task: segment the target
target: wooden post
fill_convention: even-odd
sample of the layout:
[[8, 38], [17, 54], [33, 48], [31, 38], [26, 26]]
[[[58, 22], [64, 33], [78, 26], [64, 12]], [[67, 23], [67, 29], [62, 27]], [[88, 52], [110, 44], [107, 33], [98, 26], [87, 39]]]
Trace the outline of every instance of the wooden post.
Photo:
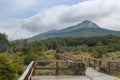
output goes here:
[[86, 71], [84, 68], [84, 74], [85, 76], [85, 71]]
[[89, 57], [89, 68], [90, 66], [90, 62], [91, 62]]
[[111, 73], [110, 69], [111, 71], [110, 67], [111, 69], [111, 64], [109, 60], [108, 65], [108, 70], [109, 68], [108, 74], [111, 74], [110, 71]]
[[81, 55], [81, 60], [83, 60], [83, 57]]
[[32, 67], [33, 69], [33, 74], [31, 75], [35, 75], [35, 60]]
[[82, 59], [84, 58], [82, 57], [81, 57]]
[[86, 57], [85, 60], [86, 62]]
[[58, 75], [59, 71], [58, 67], [58, 63], [59, 63], [57, 60], [56, 65], [56, 70], [55, 75], [59, 76]]
[[102, 67], [102, 63], [100, 59], [100, 64], [99, 62], [100, 68]]
[[94, 58], [94, 69], [96, 69], [96, 60]]

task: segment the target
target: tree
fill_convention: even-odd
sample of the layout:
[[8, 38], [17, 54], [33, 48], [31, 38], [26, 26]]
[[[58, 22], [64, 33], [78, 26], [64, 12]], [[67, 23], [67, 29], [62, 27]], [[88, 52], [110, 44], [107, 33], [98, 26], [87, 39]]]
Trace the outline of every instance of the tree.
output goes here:
[[0, 54], [0, 80], [16, 80], [16, 72], [14, 67], [12, 63], [7, 57], [7, 56], [4, 55], [6, 54]]
[[8, 44], [8, 40], [6, 35], [1, 33], [0, 34], [0, 52], [5, 52], [7, 50]]
[[13, 53], [8, 55], [9, 60], [11, 60], [11, 62], [12, 62], [14, 67], [15, 67], [17, 78], [21, 75], [23, 74], [25, 66], [24, 68], [23, 63], [23, 56], [18, 55], [18, 54]]
[[103, 58], [103, 54], [104, 56], [107, 52], [107, 47], [103, 46], [96, 46], [95, 49], [96, 52], [92, 55], [96, 58]]

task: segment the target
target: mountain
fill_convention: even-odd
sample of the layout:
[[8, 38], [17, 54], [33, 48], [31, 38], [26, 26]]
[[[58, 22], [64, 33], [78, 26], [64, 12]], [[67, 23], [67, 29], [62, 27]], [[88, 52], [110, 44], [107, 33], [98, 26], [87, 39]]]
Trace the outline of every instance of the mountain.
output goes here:
[[59, 30], [54, 30], [48, 31], [44, 33], [39, 34], [28, 39], [28, 40], [32, 41], [36, 40], [40, 40], [49, 38], [58, 37], [89, 37], [98, 36], [111, 35], [109, 34], [120, 36], [120, 31], [106, 30], [108, 29], [101, 28], [96, 24], [91, 21], [87, 20], [83, 21], [83, 22], [76, 25], [72, 26]]
[[99, 28], [99, 26], [98, 26], [94, 23], [88, 20], [86, 20], [81, 23], [77, 24], [77, 25], [66, 28], [59, 31], [59, 33], [68, 32], [80, 29], [85, 28]]

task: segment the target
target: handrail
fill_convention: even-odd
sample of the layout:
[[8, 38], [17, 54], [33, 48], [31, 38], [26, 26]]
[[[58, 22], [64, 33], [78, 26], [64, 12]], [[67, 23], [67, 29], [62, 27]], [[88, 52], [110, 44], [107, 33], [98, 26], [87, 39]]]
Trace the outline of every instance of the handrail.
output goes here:
[[36, 60], [35, 63], [42, 62], [75, 62], [71, 60], [70, 61], [60, 60]]
[[[34, 61], [32, 61], [28, 66], [25, 71], [22, 75], [18, 80], [26, 80], [26, 77], [30, 78], [28, 77], [30, 77], [29, 74], [31, 74], [31, 70], [33, 70], [32, 68], [34, 68]], [[32, 71], [32, 72], [33, 72], [34, 71]]]
[[[83, 72], [83, 75], [85, 75], [85, 68], [81, 67], [72, 67], [74, 68], [70, 67], [72, 68], [68, 67], [64, 67], [62, 66], [61, 68], [60, 64], [66, 63], [69, 67], [68, 63], [82, 63], [78, 61], [71, 61], [73, 60], [68, 61], [60, 60], [53, 60], [55, 61], [51, 60], [52, 61], [48, 60], [50, 61], [43, 60], [39, 61], [38, 59], [35, 63], [36, 63], [35, 70], [37, 70], [37, 71], [41, 69], [42, 70], [55, 70], [55, 75], [59, 75], [60, 70], [61, 71], [68, 70], [72, 71], [70, 70], [75, 71], [79, 71]], [[40, 66], [39, 64], [36, 64], [42, 62], [50, 62], [50, 64], [54, 62], [56, 63], [51, 67], [47, 67], [49, 66], [46, 67], [44, 66]], [[61, 63], [62, 62], [64, 63]]]
[[[120, 65], [120, 61], [108, 61], [106, 62], [106, 66], [103, 65], [103, 60], [101, 59], [91, 58], [81, 57], [83, 56], [79, 57], [87, 62], [89, 67], [93, 67], [94, 69], [98, 69], [99, 68], [100, 69], [104, 69], [104, 71], [107, 71], [105, 72], [111, 75], [112, 73], [112, 75], [116, 75], [120, 73], [120, 69], [118, 68], [114, 69], [116, 68], [113, 67], [115, 63], [117, 66], [119, 62]], [[99, 62], [98, 63], [98, 61], [99, 61]], [[98, 68], [96, 68], [96, 67], [97, 67]]]

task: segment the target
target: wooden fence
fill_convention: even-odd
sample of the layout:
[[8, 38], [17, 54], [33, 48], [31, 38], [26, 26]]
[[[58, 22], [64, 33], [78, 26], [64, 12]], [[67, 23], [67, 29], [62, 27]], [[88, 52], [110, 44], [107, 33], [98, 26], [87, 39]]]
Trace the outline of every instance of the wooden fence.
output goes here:
[[22, 75], [18, 80], [31, 80], [31, 78], [34, 74], [35, 68], [34, 64], [35, 66], [35, 62], [33, 60], [28, 66], [25, 71]]
[[[32, 76], [37, 74], [38, 71], [42, 72], [40, 71], [45, 70], [53, 70], [55, 74], [53, 74], [57, 76], [62, 74], [59, 74], [63, 71], [78, 72], [83, 73], [81, 74], [85, 75], [85, 68], [79, 67], [70, 67], [69, 64], [76, 63], [77, 64], [81, 64], [81, 62], [69, 61], [62, 60], [48, 61], [38, 60], [36, 61], [32, 61], [27, 68], [23, 74], [18, 80], [32, 80]], [[47, 66], [44, 66], [48, 64], [53, 64], [55, 65], [49, 66], [45, 67]], [[74, 75], [76, 75], [75, 73]]]
[[[37, 72], [35, 71], [41, 70], [39, 71], [44, 70], [54, 70], [55, 74], [55, 75], [59, 75], [60, 73], [60, 71], [68, 70], [75, 71], [79, 71], [84, 73], [85, 76], [85, 69], [80, 67], [81, 68], [74, 68], [76, 67], [72, 68], [59, 65], [61, 64], [66, 63], [66, 64], [73, 63], [72, 59], [70, 57], [72, 56], [68, 57], [63, 55], [58, 54], [54, 54], [58, 60], [54, 61], [44, 61], [40, 60], [34, 61], [31, 62], [23, 74], [18, 80], [31, 80], [33, 75]], [[105, 65], [107, 66], [104, 66], [103, 61], [99, 59], [92, 58], [80, 57], [80, 58], [86, 62], [88, 66], [100, 71], [104, 72], [108, 74], [114, 75], [116, 76], [120, 74], [120, 62], [116, 62], [108, 61]], [[43, 65], [48, 63], [54, 63], [55, 65], [51, 67], [50, 65], [50, 67], [40, 66], [41, 63]]]
[[[36, 61], [36, 63], [35, 72], [39, 70], [39, 71], [44, 70], [53, 70], [55, 73], [52, 75], [57, 75], [57, 76], [62, 74], [59, 74], [63, 71], [70, 71], [70, 72], [74, 71], [72, 72], [77, 71], [78, 73], [78, 71], [84, 74], [82, 75], [85, 75], [85, 68], [83, 67], [78, 66], [72, 67], [71, 68], [70, 64], [81, 64], [81, 62], [77, 61], [78, 62], [74, 61], [68, 61], [62, 60], [48, 61], [44, 61], [38, 60], [40, 61]], [[41, 66], [45, 64], [44, 63], [49, 64], [51, 65], [49, 66]], [[74, 75], [76, 75], [75, 73]], [[66, 74], [65, 73], [65, 75], [66, 75]]]
[[106, 73], [110, 75], [114, 75], [115, 76], [120, 75], [120, 61], [118, 62], [110, 61], [106, 61], [104, 62], [103, 60], [99, 59], [91, 58], [81, 57], [81, 59], [85, 61], [86, 63], [87, 61], [88, 66], [94, 68], [92, 69], [98, 70], [102, 72]]

